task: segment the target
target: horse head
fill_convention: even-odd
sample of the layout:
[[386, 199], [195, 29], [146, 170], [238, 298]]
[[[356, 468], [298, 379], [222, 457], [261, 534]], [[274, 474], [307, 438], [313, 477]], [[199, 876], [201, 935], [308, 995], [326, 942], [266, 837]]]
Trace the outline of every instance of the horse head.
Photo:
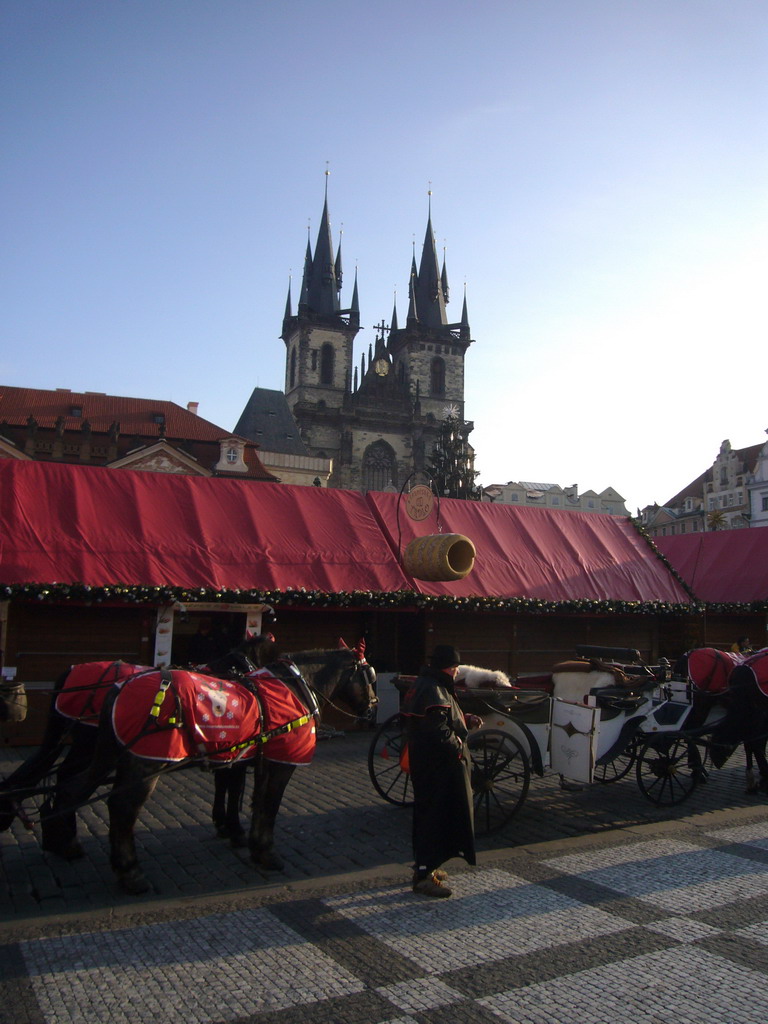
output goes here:
[[339, 651], [350, 656], [349, 664], [343, 669], [337, 685], [336, 692], [356, 713], [361, 720], [368, 721], [373, 719], [378, 701], [375, 690], [376, 678], [375, 668], [367, 662], [365, 655], [366, 644], [364, 638], [360, 638], [354, 648], [350, 649], [340, 637], [339, 642]]
[[353, 650], [342, 641], [338, 649], [299, 652], [287, 655], [298, 667], [310, 686], [319, 696], [322, 703], [336, 707], [339, 700], [350, 709], [349, 716], [366, 721], [372, 719], [378, 699], [375, 693], [376, 671], [365, 659], [365, 645], [362, 639]]

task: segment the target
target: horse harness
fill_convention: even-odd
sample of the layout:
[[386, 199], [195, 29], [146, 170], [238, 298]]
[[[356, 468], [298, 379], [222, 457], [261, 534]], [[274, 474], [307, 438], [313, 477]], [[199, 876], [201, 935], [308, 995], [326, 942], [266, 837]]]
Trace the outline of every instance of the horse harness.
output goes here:
[[[235, 743], [217, 749], [213, 752], [201, 751], [201, 758], [207, 762], [213, 757], [219, 758], [227, 754], [235, 755], [224, 763], [238, 760], [247, 749], [264, 745], [274, 738], [286, 735], [308, 724], [319, 717], [319, 710], [310, 690], [298, 671], [290, 662], [285, 662], [280, 665], [272, 665], [231, 681], [245, 688], [255, 698], [260, 726], [267, 718], [257, 680], [258, 673], [268, 673], [289, 688], [299, 700], [307, 706], [306, 713], [273, 728], [261, 731]], [[129, 750], [148, 734], [173, 729], [184, 729], [191, 744], [200, 747], [194, 732], [194, 724], [186, 720], [182, 703], [170, 669], [162, 668], [154, 671], [160, 671], [160, 684], [142, 728], [126, 745]], [[173, 696], [175, 709], [162, 723], [159, 716], [169, 694]], [[281, 669], [283, 664], [287, 665], [300, 680], [301, 685], [291, 685]]]

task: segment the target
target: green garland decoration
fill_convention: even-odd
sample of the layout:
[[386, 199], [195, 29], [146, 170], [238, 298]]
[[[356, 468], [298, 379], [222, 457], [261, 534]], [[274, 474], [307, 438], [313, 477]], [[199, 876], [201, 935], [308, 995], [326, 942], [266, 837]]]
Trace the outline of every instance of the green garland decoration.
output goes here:
[[455, 597], [450, 595], [432, 596], [409, 590], [386, 592], [354, 590], [329, 593], [302, 588], [279, 590], [171, 587], [118, 584], [95, 586], [79, 583], [24, 584], [0, 585], [0, 600], [48, 603], [71, 602], [85, 604], [145, 604], [156, 605], [201, 601], [228, 604], [263, 603], [286, 608], [355, 608], [441, 610], [445, 609], [472, 612], [513, 612], [533, 614], [620, 614], [695, 615], [707, 610], [762, 611], [768, 609], [768, 602], [753, 602], [749, 605], [708, 605], [694, 600], [691, 604], [660, 601], [593, 600], [587, 599], [555, 601], [510, 597]]
[[685, 590], [694, 602], [698, 603], [698, 599], [689, 584], [671, 564], [665, 555], [658, 548], [653, 539], [639, 520], [630, 517], [631, 522], [640, 536], [648, 543], [656, 556], [664, 565], [669, 572]]

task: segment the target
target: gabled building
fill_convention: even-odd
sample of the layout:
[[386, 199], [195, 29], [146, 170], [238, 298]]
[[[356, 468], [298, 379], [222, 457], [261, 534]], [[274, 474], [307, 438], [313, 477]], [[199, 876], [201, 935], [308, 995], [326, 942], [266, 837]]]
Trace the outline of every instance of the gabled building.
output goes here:
[[[641, 522], [652, 538], [725, 529], [740, 529], [755, 525], [768, 525], [768, 471], [758, 470], [765, 473], [765, 484], [755, 480], [764, 445], [755, 445], [735, 450], [727, 439], [722, 442], [718, 454], [711, 467], [662, 505], [650, 505], [641, 511]], [[752, 520], [752, 492], [759, 494], [754, 500], [761, 504], [764, 491], [766, 500], [766, 518]]]
[[612, 488], [607, 488], [599, 493], [589, 490], [580, 494], [576, 484], [564, 488], [556, 484], [546, 483], [509, 481], [505, 484], [493, 484], [483, 488], [483, 500], [505, 504], [551, 508], [582, 512], [629, 516], [623, 497]]
[[755, 461], [754, 471], [748, 479], [747, 488], [749, 494], [750, 514], [750, 526], [768, 526], [768, 442], [762, 445]]
[[[388, 326], [381, 320], [374, 340], [355, 362], [354, 345], [361, 325], [357, 274], [348, 306], [341, 300], [343, 275], [341, 249], [334, 250], [326, 193], [315, 249], [307, 241], [300, 295], [295, 310], [289, 284], [281, 335], [285, 348], [285, 399], [308, 455], [332, 463], [328, 486], [361, 491], [398, 490], [412, 474], [427, 470], [440, 433], [440, 423], [449, 416], [459, 419], [467, 435], [473, 426], [464, 420], [464, 361], [471, 339], [465, 297], [460, 320], [450, 323], [446, 310], [450, 295], [445, 261], [439, 266], [430, 209], [419, 265], [414, 252], [408, 273], [408, 310], [404, 326], [400, 326], [396, 303]], [[253, 440], [259, 440], [258, 425], [274, 401], [274, 393], [257, 387], [252, 394], [236, 429]]]
[[121, 468], [160, 473], [226, 477], [248, 480], [272, 481], [276, 478], [262, 465], [255, 443], [225, 430], [196, 415], [198, 403], [189, 403], [186, 409], [170, 401], [114, 396], [92, 392], [73, 392], [68, 389], [49, 390], [0, 386], [0, 457]]

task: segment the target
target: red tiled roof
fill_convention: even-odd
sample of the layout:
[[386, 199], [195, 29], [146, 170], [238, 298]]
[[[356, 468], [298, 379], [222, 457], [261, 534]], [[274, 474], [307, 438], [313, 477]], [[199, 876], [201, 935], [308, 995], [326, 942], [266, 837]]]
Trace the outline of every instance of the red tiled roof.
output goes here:
[[[121, 434], [153, 438], [161, 436], [196, 441], [217, 441], [225, 437], [237, 436], [170, 401], [150, 399], [113, 396], [99, 393], [75, 392], [63, 389], [49, 390], [0, 386], [0, 424], [4, 421], [16, 426], [24, 426], [31, 414], [41, 428], [53, 429], [59, 417], [63, 417], [65, 429], [80, 430], [85, 419], [94, 433], [108, 433], [113, 423], [118, 422]], [[164, 416], [164, 435], [154, 416]], [[82, 410], [82, 416], [72, 416], [73, 407]]]

